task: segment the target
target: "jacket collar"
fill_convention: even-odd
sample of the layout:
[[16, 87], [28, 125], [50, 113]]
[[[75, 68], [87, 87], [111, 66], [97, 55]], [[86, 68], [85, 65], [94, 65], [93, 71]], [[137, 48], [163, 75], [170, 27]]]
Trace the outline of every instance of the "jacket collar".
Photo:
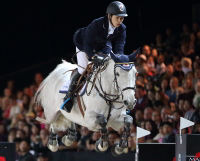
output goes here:
[[[104, 33], [107, 38], [109, 25], [108, 19], [107, 15], [106, 17], [105, 15], [104, 18], [103, 28], [105, 32]], [[113, 34], [117, 33], [118, 29], [118, 27], [116, 27]]]

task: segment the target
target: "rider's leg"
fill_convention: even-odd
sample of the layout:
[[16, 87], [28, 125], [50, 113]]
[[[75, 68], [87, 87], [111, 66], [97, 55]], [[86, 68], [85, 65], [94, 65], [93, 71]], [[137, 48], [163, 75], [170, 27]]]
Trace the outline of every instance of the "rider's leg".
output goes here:
[[79, 49], [76, 47], [76, 51], [77, 53], [79, 51], [79, 52], [77, 55], [77, 61], [79, 66], [82, 66], [80, 67], [78, 67], [78, 71], [81, 75], [85, 70], [86, 69], [80, 68], [83, 67], [86, 68], [88, 64], [88, 59], [85, 52], [81, 51], [80, 52]]
[[[87, 66], [88, 62], [87, 56], [86, 56], [85, 52], [80, 51], [78, 54], [77, 53], [77, 58], [78, 64], [80, 67], [78, 67], [78, 71], [77, 69], [73, 74], [71, 78], [71, 81], [69, 86], [67, 95], [64, 98], [64, 102], [63, 109], [69, 113], [70, 113], [73, 106], [74, 92], [74, 90], [76, 86], [76, 84], [81, 75], [84, 71]], [[80, 49], [76, 48], [76, 52], [78, 52], [79, 50]], [[82, 67], [83, 67], [84, 68], [80, 68]]]

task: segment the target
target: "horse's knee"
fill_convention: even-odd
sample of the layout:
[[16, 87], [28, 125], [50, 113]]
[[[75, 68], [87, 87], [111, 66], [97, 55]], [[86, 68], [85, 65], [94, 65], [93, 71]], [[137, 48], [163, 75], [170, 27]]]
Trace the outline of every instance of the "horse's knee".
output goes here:
[[124, 126], [129, 126], [133, 123], [133, 119], [130, 115], [126, 115], [124, 118]]

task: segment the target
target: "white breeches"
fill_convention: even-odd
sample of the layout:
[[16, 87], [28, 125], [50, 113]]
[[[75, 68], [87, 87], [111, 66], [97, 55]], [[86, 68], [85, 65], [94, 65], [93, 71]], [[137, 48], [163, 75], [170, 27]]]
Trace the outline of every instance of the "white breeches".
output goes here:
[[[85, 71], [85, 69], [83, 69], [83, 68], [86, 68], [88, 64], [88, 59], [85, 52], [81, 51], [76, 47], [76, 52], [78, 52], [78, 54], [77, 54], [77, 61], [79, 66], [81, 66], [81, 67], [78, 67], [78, 72], [79, 72], [79, 74], [82, 74]], [[79, 50], [80, 52], [78, 52]], [[81, 67], [83, 67], [82, 69]]]

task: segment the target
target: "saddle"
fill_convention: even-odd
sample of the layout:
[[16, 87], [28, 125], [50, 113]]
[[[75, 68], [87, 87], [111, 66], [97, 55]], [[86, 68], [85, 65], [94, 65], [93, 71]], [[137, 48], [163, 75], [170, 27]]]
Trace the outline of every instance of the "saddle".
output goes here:
[[[83, 116], [84, 118], [84, 113], [86, 109], [85, 104], [84, 106], [84, 102], [82, 98], [82, 97], [84, 94], [86, 90], [86, 82], [89, 77], [91, 77], [93, 69], [93, 65], [91, 62], [87, 67], [83, 74], [81, 75], [79, 79], [76, 83], [76, 87], [75, 87], [73, 95], [74, 95], [76, 100], [77, 100], [79, 109]], [[67, 93], [68, 89], [68, 85], [70, 81], [69, 81], [65, 83], [62, 88], [59, 92], [62, 93]], [[73, 70], [71, 74], [70, 78], [70, 80], [72, 76], [77, 68]]]

